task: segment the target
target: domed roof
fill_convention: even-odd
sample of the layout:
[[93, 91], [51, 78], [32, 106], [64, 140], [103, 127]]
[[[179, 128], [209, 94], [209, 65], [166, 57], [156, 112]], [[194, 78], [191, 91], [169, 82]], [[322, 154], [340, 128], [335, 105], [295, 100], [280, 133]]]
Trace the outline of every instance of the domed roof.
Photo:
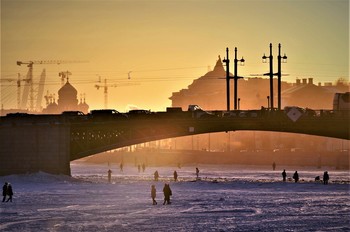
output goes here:
[[85, 102], [85, 98], [84, 97], [84, 102], [81, 101], [78, 106], [79, 110], [83, 112], [84, 113], [88, 113], [89, 107], [89, 105]]
[[223, 66], [222, 61], [220, 56], [219, 56], [215, 66], [213, 70], [211, 71], [210, 71], [203, 76], [206, 78], [211, 78], [216, 79], [221, 77], [225, 77], [226, 76], [226, 72]]
[[77, 95], [77, 90], [70, 84], [68, 80], [67, 80], [66, 84], [59, 89], [58, 94], [59, 96], [66, 95]]
[[84, 102], [81, 102], [79, 103], [79, 107], [85, 107], [89, 108], [89, 106], [85, 101], [85, 100], [84, 98]]

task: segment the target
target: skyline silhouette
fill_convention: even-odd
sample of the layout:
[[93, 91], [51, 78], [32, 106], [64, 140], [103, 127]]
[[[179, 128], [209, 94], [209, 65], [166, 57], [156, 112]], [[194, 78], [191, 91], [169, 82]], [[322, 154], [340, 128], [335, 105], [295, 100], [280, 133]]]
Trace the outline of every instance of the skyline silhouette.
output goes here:
[[246, 61], [244, 67], [239, 70], [239, 75], [248, 78], [254, 73], [260, 74], [268, 72], [268, 66], [261, 61], [261, 56], [267, 52], [269, 42], [274, 45], [273, 56], [277, 59], [277, 43], [283, 44], [283, 53], [288, 53], [288, 63], [282, 67], [282, 71], [290, 76], [282, 77], [282, 81], [295, 82], [296, 78], [314, 78], [315, 82], [333, 82], [342, 77], [349, 81], [349, 1], [343, 1], [257, 1], [204, 1], [199, 2], [163, 1], [104, 1], [74, 2], [47, 1], [25, 2], [17, 0], [11, 1], [6, 0], [1, 2], [2, 27], [1, 66], [1, 103], [6, 108], [14, 108], [16, 104], [16, 84], [5, 79], [17, 79], [18, 72], [24, 77], [29, 69], [24, 66], [17, 66], [15, 61], [46, 60], [89, 60], [88, 64], [34, 65], [33, 76], [37, 79], [44, 67], [47, 73], [45, 92], [56, 93], [60, 86], [59, 72], [70, 70], [70, 81], [81, 93], [85, 93], [91, 109], [103, 108], [103, 93], [95, 88], [99, 76], [110, 84], [131, 83], [138, 83], [138, 85], [117, 87], [109, 90], [109, 107], [125, 112], [125, 107], [132, 104], [144, 109], [163, 110], [172, 103], [167, 99], [171, 94], [185, 87], [208, 71], [208, 65], [212, 67], [218, 54], [224, 58], [226, 46], [232, 51], [236, 46]]

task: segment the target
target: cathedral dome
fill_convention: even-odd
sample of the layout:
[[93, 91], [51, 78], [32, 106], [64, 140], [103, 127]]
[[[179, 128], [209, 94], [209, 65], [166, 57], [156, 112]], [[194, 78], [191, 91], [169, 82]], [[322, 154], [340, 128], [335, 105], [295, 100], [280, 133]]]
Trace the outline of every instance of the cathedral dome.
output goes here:
[[65, 85], [59, 89], [58, 94], [60, 96], [66, 96], [75, 95], [76, 97], [77, 93], [77, 90], [67, 81]]
[[59, 109], [61, 112], [66, 111], [74, 110], [78, 108], [77, 90], [69, 83], [68, 79], [66, 83], [58, 92], [58, 105]]
[[81, 101], [78, 106], [79, 110], [80, 111], [81, 111], [86, 114], [87, 114], [89, 109], [89, 105], [85, 102], [85, 98], [84, 97], [84, 102]]

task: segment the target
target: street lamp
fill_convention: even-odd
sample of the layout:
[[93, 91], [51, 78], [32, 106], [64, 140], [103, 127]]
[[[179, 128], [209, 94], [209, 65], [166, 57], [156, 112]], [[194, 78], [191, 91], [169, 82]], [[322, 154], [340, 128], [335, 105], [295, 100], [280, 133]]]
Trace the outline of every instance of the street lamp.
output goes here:
[[281, 55], [281, 45], [279, 42], [278, 49], [279, 47], [278, 54], [278, 70], [277, 74], [278, 78], [278, 110], [281, 110], [281, 75], [282, 77], [281, 70], [281, 63], [287, 63], [287, 57], [285, 53], [283, 57]]
[[273, 64], [272, 47], [272, 43], [270, 43], [270, 53], [269, 57], [266, 57], [265, 53], [262, 57], [262, 61], [263, 63], [267, 63], [267, 58], [269, 58], [270, 69], [269, 73], [266, 73], [263, 75], [271, 77], [270, 78], [270, 98], [271, 103], [270, 105], [272, 110], [274, 106], [273, 101], [273, 70]]
[[244, 66], [245, 64], [245, 60], [242, 56], [242, 59], [239, 60], [240, 64], [240, 66]]
[[233, 75], [234, 83], [234, 109], [237, 110], [237, 99], [238, 85], [237, 80], [238, 82], [238, 79], [244, 78], [237, 75], [238, 69], [238, 64], [239, 62], [241, 66], [244, 66], [245, 61], [243, 57], [239, 61], [237, 58], [237, 47], [235, 47], [235, 51], [234, 68], [234, 77]]
[[226, 83], [227, 103], [227, 111], [231, 110], [230, 109], [230, 79], [234, 79], [234, 109], [237, 110], [237, 91], [238, 93], [237, 86], [237, 80], [242, 78], [244, 78], [237, 75], [238, 69], [237, 67], [239, 62], [241, 66], [244, 66], [245, 62], [244, 58], [242, 56], [242, 59], [237, 59], [237, 47], [235, 47], [234, 69], [234, 76], [230, 76], [229, 69], [229, 62], [230, 64], [229, 55], [229, 50], [230, 49], [226, 48], [226, 58], [223, 59], [223, 61], [226, 65]]
[[282, 63], [287, 63], [287, 57], [285, 53], [284, 56], [282, 58]]
[[267, 63], [267, 58], [265, 54], [265, 52], [262, 58], [262, 61], [263, 63]]
[[230, 81], [229, 64], [230, 63], [229, 56], [229, 50], [230, 49], [226, 48], [226, 57], [228, 58], [224, 58], [223, 61], [226, 65], [226, 85], [227, 101], [227, 111], [230, 111]]

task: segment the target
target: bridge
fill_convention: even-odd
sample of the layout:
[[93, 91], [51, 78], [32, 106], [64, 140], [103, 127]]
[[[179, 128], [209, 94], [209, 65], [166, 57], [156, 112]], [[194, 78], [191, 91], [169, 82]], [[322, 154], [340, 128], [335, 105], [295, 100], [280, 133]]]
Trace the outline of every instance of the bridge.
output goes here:
[[63, 174], [70, 175], [70, 161], [109, 150], [150, 141], [183, 136], [216, 132], [222, 132], [246, 130], [263, 131], [288, 132], [337, 138], [350, 140], [350, 133], [349, 112], [323, 110], [315, 111], [310, 110], [306, 111], [294, 108], [287, 111], [266, 109], [245, 111], [240, 110], [232, 111], [213, 111], [209, 112], [203, 111], [159, 112], [149, 112], [132, 115], [119, 114], [103, 115], [47, 115], [13, 114], [0, 118], [0, 161], [1, 165], [0, 175], [4, 175], [42, 171], [55, 174]]

